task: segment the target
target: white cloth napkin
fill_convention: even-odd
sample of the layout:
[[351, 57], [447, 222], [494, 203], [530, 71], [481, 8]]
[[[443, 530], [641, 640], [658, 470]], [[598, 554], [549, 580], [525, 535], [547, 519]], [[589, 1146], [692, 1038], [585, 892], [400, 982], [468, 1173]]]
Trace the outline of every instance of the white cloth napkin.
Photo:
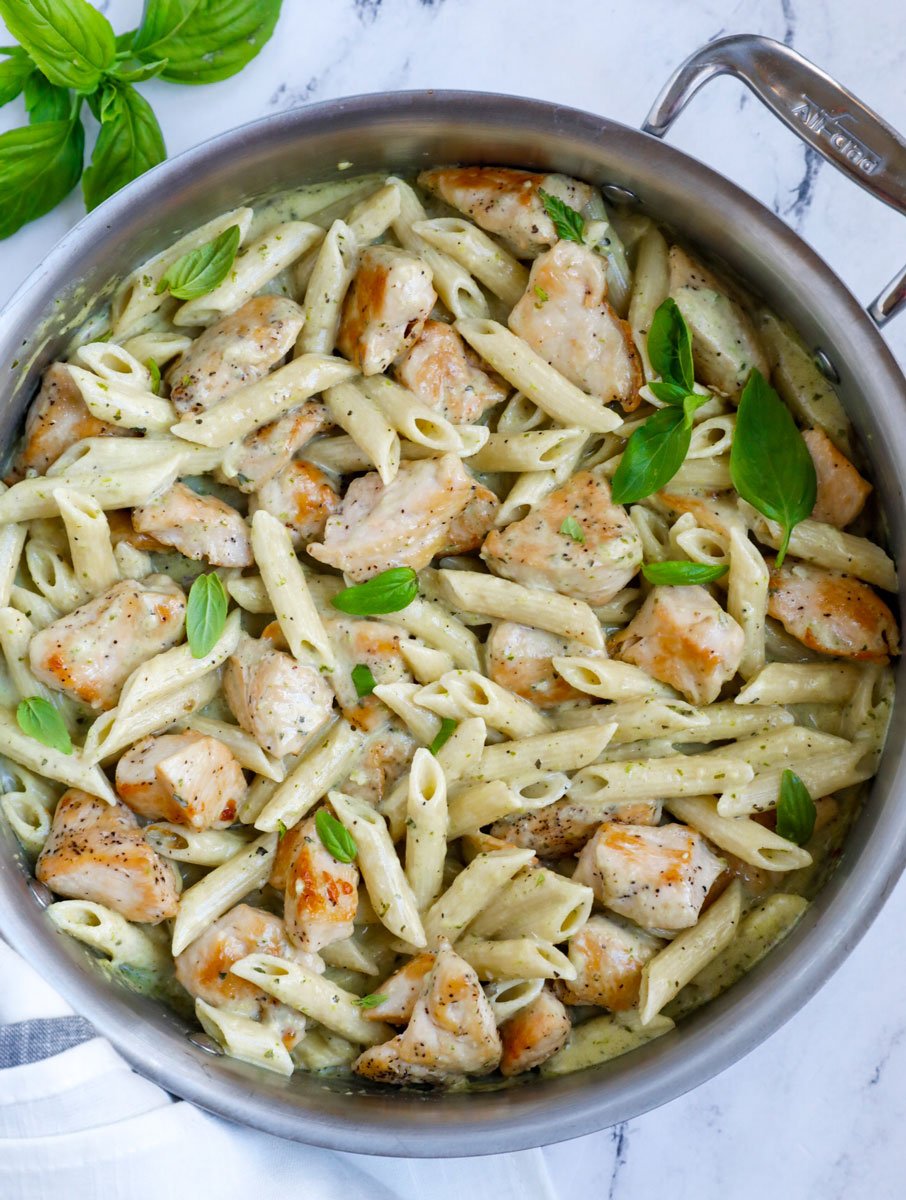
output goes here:
[[[95, 1036], [49, 1057], [0, 1070], [0, 1196], [5, 1200], [148, 1200], [216, 1197], [225, 1200], [271, 1195], [319, 1200], [452, 1200], [493, 1196], [497, 1200], [557, 1200], [540, 1150], [484, 1158], [435, 1160], [388, 1159], [336, 1153], [297, 1144], [230, 1124], [172, 1097], [134, 1072], [104, 1039]], [[85, 1036], [70, 1008], [18, 955], [0, 941], [0, 1027], [41, 1020], [47, 1023], [5, 1031], [7, 1038], [28, 1035], [27, 1044], [38, 1053], [60, 1043], [52, 1039]]]

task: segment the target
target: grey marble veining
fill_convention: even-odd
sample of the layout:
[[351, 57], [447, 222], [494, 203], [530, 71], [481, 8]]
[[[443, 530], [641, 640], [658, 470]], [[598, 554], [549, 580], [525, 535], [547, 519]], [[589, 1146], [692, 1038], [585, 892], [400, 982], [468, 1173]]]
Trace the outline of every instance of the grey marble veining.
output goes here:
[[[638, 0], [626, 5], [599, 0], [338, 0], [286, 0], [279, 32], [256, 62], [238, 78], [191, 92], [156, 81], [142, 86], [159, 115], [171, 154], [236, 124], [300, 104], [356, 93], [398, 88], [455, 87], [503, 91], [557, 100], [638, 125], [671, 69], [693, 49], [722, 33], [748, 31], [775, 37], [805, 53], [898, 127], [906, 130], [906, 25], [901, 0], [854, 6], [851, 0]], [[819, 995], [769, 1040], [740, 1063], [685, 1097], [614, 1129], [545, 1151], [557, 1194], [570, 1200], [774, 1200], [898, 1200], [906, 1194], [906, 949], [906, 883], [901, 883], [865, 939]], [[724, 78], [701, 93], [670, 135], [672, 143], [728, 175], [783, 217], [828, 261], [863, 302], [867, 302], [906, 260], [906, 221], [855, 187], [777, 123], [737, 82]], [[0, 246], [0, 296], [7, 295], [82, 212], [76, 198]], [[120, 30], [137, 19], [141, 0], [111, 0], [102, 6]], [[906, 364], [906, 316], [889, 328], [890, 345]], [[15, 103], [0, 112], [0, 128], [22, 123], [22, 112]]]

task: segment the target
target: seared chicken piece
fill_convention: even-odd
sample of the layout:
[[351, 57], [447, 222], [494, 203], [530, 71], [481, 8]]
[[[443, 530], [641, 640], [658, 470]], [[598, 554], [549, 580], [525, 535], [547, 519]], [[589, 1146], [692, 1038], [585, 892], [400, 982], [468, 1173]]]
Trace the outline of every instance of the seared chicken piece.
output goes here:
[[575, 882], [589, 885], [602, 905], [649, 930], [679, 931], [695, 924], [711, 886], [725, 868], [725, 864], [714, 855], [701, 835], [686, 826], [676, 823], [656, 827], [634, 826], [605, 821], [582, 851], [574, 877]]
[[846, 575], [787, 560], [780, 570], [772, 569], [768, 602], [768, 614], [781, 622], [786, 631], [811, 649], [837, 657], [886, 663], [889, 655], [899, 655], [900, 643], [897, 622], [888, 606], [867, 584]]
[[640, 404], [639, 388], [645, 381], [629, 324], [618, 317], [607, 301], [606, 261], [588, 247], [564, 240], [536, 259], [531, 270], [528, 287], [509, 315], [508, 322], [511, 329], [572, 383], [607, 403], [619, 401], [626, 412], [634, 410]]
[[370, 734], [363, 753], [343, 785], [344, 791], [377, 806], [409, 767], [418, 743], [401, 720], [388, 711], [389, 719]]
[[183, 484], [178, 482], [146, 504], [134, 509], [132, 516], [133, 526], [138, 533], [149, 534], [165, 546], [172, 547], [188, 558], [197, 561], [206, 561], [213, 566], [236, 567], [252, 566], [254, 562], [248, 528], [245, 521], [238, 511], [217, 497], [199, 495]]
[[290, 464], [295, 453], [331, 424], [329, 415], [324, 405], [316, 401], [308, 401], [276, 420], [254, 431], [246, 437], [235, 460], [236, 475], [226, 478], [226, 482], [245, 492], [255, 492]]
[[452, 520], [448, 526], [445, 544], [439, 550], [438, 555], [457, 555], [471, 553], [478, 550], [487, 535], [493, 528], [500, 506], [500, 501], [494, 492], [473, 480], [472, 494], [461, 513]]
[[480, 1075], [494, 1070], [501, 1058], [502, 1048], [491, 1008], [474, 971], [451, 947], [445, 939], [441, 939], [432, 970], [425, 978], [407, 1028], [388, 1042], [366, 1049], [353, 1064], [353, 1071], [376, 1081], [390, 1083], [441, 1082], [451, 1076]]
[[812, 519], [831, 524], [842, 530], [854, 521], [860, 514], [872, 489], [871, 485], [862, 477], [853, 465], [821, 429], [811, 429], [804, 432], [803, 436], [816, 470], [818, 485], [816, 504], [811, 514]]
[[603, 820], [636, 825], [657, 825], [661, 817], [662, 807], [660, 801], [625, 800], [612, 802], [603, 812], [600, 805], [593, 810], [566, 797], [539, 809], [529, 810], [497, 821], [489, 827], [491, 835], [514, 845], [534, 849], [540, 857], [556, 858], [576, 853], [588, 841]]
[[495, 622], [485, 645], [485, 657], [487, 674], [493, 681], [542, 708], [550, 708], [569, 701], [588, 700], [588, 696], [572, 687], [553, 669], [552, 658], [572, 653], [586, 656], [595, 654], [589, 648], [543, 631], [512, 622]]
[[380, 1004], [364, 1011], [363, 1015], [368, 1019], [402, 1025], [407, 1024], [411, 1018], [426, 977], [434, 967], [435, 953], [426, 951], [415, 956], [406, 962], [376, 989], [376, 994], [385, 997]]
[[51, 623], [33, 637], [29, 647], [29, 660], [32, 672], [40, 681], [96, 709], [109, 709], [116, 705], [121, 688], [132, 671], [146, 660], [175, 644], [182, 634], [186, 605], [185, 595], [175, 582], [165, 576], [153, 575], [142, 581], [124, 580], [81, 607]]
[[263, 295], [249, 300], [235, 312], [206, 329], [167, 371], [171, 400], [180, 415], [204, 412], [242, 386], [255, 382], [269, 373], [294, 345], [303, 322], [302, 308], [289, 298], [275, 295]]
[[250, 510], [252, 514], [262, 508], [282, 521], [290, 531], [294, 547], [298, 548], [323, 535], [327, 519], [340, 509], [340, 497], [324, 472], [308, 462], [293, 460], [269, 479], [251, 499]]
[[741, 392], [753, 368], [758, 369], [765, 378], [769, 377], [770, 367], [752, 321], [737, 302], [728, 295], [725, 289], [708, 270], [676, 245], [669, 250], [669, 294], [676, 302], [691, 331], [695, 376], [698, 381], [732, 396]]
[[344, 301], [337, 343], [339, 351], [359, 367], [365, 376], [382, 373], [416, 340], [437, 299], [430, 270], [415, 254], [385, 245], [367, 247], [361, 255], [358, 269]]
[[716, 699], [723, 685], [735, 675], [744, 650], [744, 632], [736, 621], [720, 607], [703, 586], [656, 586], [649, 594], [642, 607], [626, 628], [609, 640], [609, 648], [614, 656], [641, 668], [654, 678], [674, 687], [694, 704], [708, 704]]
[[569, 957], [578, 972], [574, 981], [558, 981], [557, 993], [567, 1005], [595, 1005], [614, 1011], [624, 1011], [637, 1006], [643, 966], [663, 947], [663, 941], [642, 930], [602, 916], [593, 916], [569, 941]]
[[323, 542], [308, 545], [308, 552], [313, 558], [342, 570], [354, 580], [362, 580], [392, 567], [408, 566], [418, 570], [426, 566], [447, 542], [450, 525], [463, 511], [474, 495], [474, 482], [465, 470], [459, 457], [451, 453], [438, 458], [403, 462], [392, 484], [384, 485], [375, 471], [351, 481], [337, 513], [327, 520]]
[[111, 436], [133, 436], [130, 431], [95, 418], [88, 409], [66, 365], [61, 363], [53, 363], [45, 371], [40, 390], [27, 412], [23, 445], [16, 459], [10, 481], [21, 479], [27, 472], [42, 474], [71, 446], [84, 438]]
[[279, 917], [246, 904], [238, 904], [212, 924], [174, 960], [176, 977], [189, 994], [210, 1004], [255, 1019], [262, 1019], [275, 1025], [290, 1050], [305, 1032], [305, 1018], [251, 983], [232, 973], [230, 969], [234, 963], [253, 953], [274, 955], [300, 963], [309, 970], [321, 973], [324, 968], [320, 959], [296, 948], [288, 940], [284, 923]]
[[263, 749], [277, 757], [298, 753], [307, 737], [326, 723], [331, 714], [333, 693], [316, 668], [297, 661], [288, 654], [278, 650], [266, 639], [256, 640], [243, 634], [235, 652], [227, 662], [223, 679], [224, 695], [240, 726], [255, 738]]
[[351, 936], [357, 907], [359, 873], [355, 863], [343, 863], [334, 858], [324, 846], [317, 832], [314, 816], [289, 829], [280, 841], [270, 881], [272, 885], [284, 891], [284, 920], [288, 938], [300, 949], [314, 953], [323, 947]]
[[449, 323], [428, 319], [417, 339], [403, 359], [398, 362], [394, 371], [396, 378], [422, 401], [454, 424], [472, 424], [489, 408], [506, 400], [510, 387], [490, 370]]
[[557, 241], [556, 229], [545, 211], [538, 189], [556, 194], [576, 210], [582, 210], [592, 199], [595, 191], [587, 184], [563, 177], [492, 166], [439, 167], [422, 172], [418, 179], [420, 185], [436, 194], [448, 204], [469, 216], [483, 229], [502, 238], [519, 257], [533, 257]]
[[234, 822], [238, 807], [248, 788], [241, 766], [228, 747], [217, 739], [190, 730], [183, 733], [146, 737], [135, 744], [120, 758], [116, 768], [116, 788], [123, 801], [135, 812], [144, 817], [187, 825], [193, 829], [226, 828]]
[[[609, 484], [604, 476], [590, 470], [574, 475], [565, 485], [551, 493], [524, 518], [488, 535], [480, 553], [494, 573], [531, 587], [545, 588], [587, 602], [593, 606], [603, 605], [625, 586], [639, 570], [643, 554], [640, 538], [624, 508], [612, 502]], [[577, 520], [584, 540], [580, 541], [560, 530], [567, 518]]]
[[544, 990], [530, 1003], [519, 1010], [500, 1026], [500, 1035], [503, 1049], [500, 1068], [502, 1074], [509, 1077], [525, 1072], [539, 1066], [564, 1046], [571, 1032], [571, 1022], [564, 1006], [551, 991]]
[[180, 879], [177, 869], [148, 844], [134, 814], [124, 803], [110, 804], [72, 787], [62, 795], [55, 810], [50, 834], [34, 868], [36, 877], [58, 895], [100, 903], [116, 911], [128, 920], [146, 924], [156, 924], [177, 914]]
[[370, 670], [376, 685], [393, 683], [410, 678], [400, 650], [401, 630], [375, 619], [360, 619], [338, 616], [327, 620], [324, 624], [338, 664], [331, 677], [331, 682], [345, 718], [358, 728], [369, 731], [387, 723], [390, 712], [373, 693], [360, 698], [353, 679], [353, 670], [358, 666], [365, 666]]

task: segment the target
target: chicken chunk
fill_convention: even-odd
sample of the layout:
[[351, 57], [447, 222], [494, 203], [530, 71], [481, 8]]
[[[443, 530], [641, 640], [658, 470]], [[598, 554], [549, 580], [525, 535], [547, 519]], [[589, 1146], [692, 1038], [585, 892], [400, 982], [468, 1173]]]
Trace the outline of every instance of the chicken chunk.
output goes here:
[[355, 580], [362, 580], [392, 567], [408, 566], [418, 570], [426, 566], [448, 541], [450, 525], [464, 510], [474, 495], [474, 482], [465, 470], [459, 457], [451, 453], [438, 458], [403, 462], [392, 484], [384, 485], [376, 471], [352, 480], [336, 514], [327, 519], [323, 542], [309, 545], [308, 552], [313, 558], [342, 570]]
[[117, 912], [128, 920], [146, 924], [156, 924], [177, 914], [180, 879], [177, 869], [148, 844], [133, 812], [123, 803], [109, 804], [72, 787], [62, 795], [55, 810], [50, 834], [34, 868], [36, 877], [58, 895], [100, 903]]
[[662, 806], [659, 801], [628, 800], [614, 801], [603, 809], [599, 804], [593, 810], [566, 797], [539, 809], [525, 811], [495, 822], [490, 828], [491, 835], [514, 845], [534, 849], [540, 857], [555, 858], [573, 854], [582, 848], [603, 820], [636, 825], [657, 825], [661, 818]]
[[427, 320], [417, 340], [395, 367], [395, 377], [424, 403], [455, 424], [472, 424], [489, 408], [505, 400], [510, 392], [509, 386], [488, 368], [450, 324], [435, 320]]
[[723, 685], [735, 675], [744, 651], [744, 634], [742, 628], [712, 597], [703, 586], [655, 586], [630, 624], [610, 640], [609, 647], [614, 656], [641, 668], [654, 678], [672, 686], [694, 704], [708, 704], [716, 699]]
[[768, 601], [768, 614], [781, 622], [786, 631], [811, 649], [836, 657], [887, 663], [888, 656], [900, 654], [900, 641], [897, 623], [889, 607], [868, 585], [852, 577], [787, 560], [780, 570], [772, 569]]
[[483, 229], [502, 238], [519, 257], [533, 257], [557, 241], [557, 233], [539, 195], [539, 190], [555, 193], [577, 211], [583, 209], [594, 197], [594, 190], [587, 184], [561, 176], [553, 176], [507, 168], [488, 166], [439, 167], [422, 172], [418, 179], [419, 184], [471, 218]]
[[569, 940], [569, 959], [578, 971], [573, 981], [558, 980], [557, 993], [567, 1005], [595, 1005], [614, 1011], [624, 1011], [637, 1006], [643, 966], [664, 946], [663, 941], [642, 930], [603, 916], [594, 916]]
[[653, 930], [677, 931], [694, 925], [711, 886], [726, 866], [712, 851], [700, 834], [679, 823], [650, 827], [604, 822], [580, 854], [573, 880], [592, 887], [596, 897], [604, 906], [645, 928]]
[[167, 379], [170, 385], [170, 398], [179, 414], [200, 413], [214, 406], [232, 392], [267, 375], [293, 347], [303, 323], [302, 308], [289, 298], [270, 294], [250, 299], [236, 311], [205, 330], [168, 370]]
[[371, 733], [361, 756], [344, 783], [344, 791], [377, 806], [407, 770], [419, 744], [403, 723], [387, 709], [389, 718]]
[[[643, 553], [640, 538], [624, 508], [611, 502], [609, 483], [601, 473], [585, 471], [574, 475], [565, 485], [551, 493], [524, 518], [488, 535], [480, 553], [494, 573], [531, 587], [537, 586], [597, 605], [603, 605], [627, 585], [640, 568]], [[580, 541], [560, 530], [567, 517], [577, 520], [584, 540]]]
[[488, 533], [493, 529], [500, 506], [500, 501], [493, 491], [473, 480], [472, 493], [461, 513], [452, 520], [447, 529], [446, 540], [437, 555], [458, 555], [472, 553], [479, 549]]
[[501, 1073], [507, 1077], [520, 1074], [539, 1066], [564, 1046], [571, 1032], [571, 1023], [564, 1005], [551, 991], [543, 990], [537, 997], [502, 1024], [499, 1031], [502, 1044]]
[[301, 663], [273, 646], [267, 639], [256, 640], [244, 634], [235, 652], [227, 662], [223, 679], [224, 695], [240, 726], [255, 738], [263, 749], [277, 757], [297, 753], [311, 734], [323, 726], [331, 716], [333, 693], [316, 668]]
[[291, 828], [280, 840], [270, 882], [284, 893], [284, 919], [287, 935], [292, 943], [303, 950], [315, 953], [323, 947], [349, 937], [353, 931], [353, 923], [357, 909], [359, 873], [355, 863], [343, 863], [334, 858], [324, 846], [317, 832], [314, 816]]
[[871, 485], [862, 477], [853, 465], [821, 429], [811, 429], [804, 432], [803, 436], [816, 470], [818, 485], [816, 504], [811, 514], [812, 519], [830, 524], [842, 529], [851, 524], [860, 514], [872, 489]]
[[425, 978], [433, 969], [435, 958], [434, 952], [423, 952], [410, 959], [376, 989], [376, 994], [383, 997], [382, 1001], [371, 1009], [365, 1010], [363, 1014], [367, 1019], [401, 1025], [407, 1024], [411, 1018], [416, 1002], [420, 995]]
[[344, 301], [337, 343], [340, 352], [358, 366], [366, 377], [383, 372], [416, 340], [437, 299], [430, 270], [415, 254], [389, 246], [378, 245], [365, 248], [360, 258], [359, 267]]
[[365, 620], [339, 616], [328, 620], [324, 623], [338, 664], [330, 679], [344, 716], [355, 727], [370, 732], [388, 723], [390, 712], [374, 694], [360, 696], [353, 677], [355, 667], [365, 667], [370, 671], [376, 685], [396, 683], [410, 678], [400, 650], [401, 630], [378, 620]]
[[192, 829], [225, 828], [234, 822], [238, 807], [247, 790], [246, 780], [240, 765], [228, 747], [217, 739], [190, 730], [183, 733], [146, 737], [135, 744], [120, 758], [116, 768], [116, 788], [123, 801], [140, 816], [187, 825]]
[[593, 655], [589, 648], [546, 632], [512, 622], [504, 621], [493, 625], [485, 646], [486, 672], [492, 680], [543, 709], [553, 707], [569, 701], [587, 700], [588, 696], [569, 685], [554, 669], [551, 658], [571, 654]]
[[187, 599], [178, 585], [167, 577], [152, 575], [142, 581], [124, 580], [81, 607], [51, 623], [33, 637], [29, 647], [29, 660], [32, 672], [40, 681], [96, 709], [110, 709], [116, 705], [122, 686], [135, 668], [148, 659], [175, 644], [182, 634]]
[[206, 561], [213, 566], [236, 567], [252, 566], [254, 562], [248, 527], [239, 512], [217, 497], [199, 495], [184, 484], [177, 482], [161, 494], [133, 510], [132, 519], [136, 532], [153, 536], [161, 544], [174, 548], [188, 558], [197, 561]]
[[607, 301], [606, 261], [588, 247], [563, 240], [534, 261], [526, 291], [507, 318], [510, 328], [571, 382], [607, 403], [618, 401], [626, 411], [633, 411], [640, 404], [639, 388], [645, 381], [629, 324], [619, 318]]
[[189, 994], [214, 1006], [255, 1019], [262, 1019], [276, 1026], [289, 1050], [300, 1040], [305, 1030], [305, 1019], [298, 1013], [277, 1001], [262, 989], [232, 973], [230, 969], [234, 963], [253, 953], [274, 955], [296, 962], [317, 973], [323, 972], [323, 964], [320, 959], [297, 948], [288, 940], [284, 922], [277, 916], [246, 904], [238, 904], [213, 923], [175, 959], [176, 977]]
[[441, 1082], [452, 1076], [483, 1075], [495, 1069], [501, 1059], [502, 1047], [491, 1008], [474, 971], [451, 947], [445, 939], [441, 939], [433, 967], [424, 980], [407, 1028], [388, 1042], [365, 1050], [353, 1064], [353, 1070], [370, 1079], [386, 1083]]
[[226, 478], [226, 482], [245, 492], [257, 491], [292, 462], [294, 454], [303, 447], [314, 437], [330, 426], [331, 422], [326, 407], [318, 401], [308, 401], [276, 420], [254, 431], [245, 438], [233, 462], [237, 474]]
[[325, 472], [308, 462], [292, 460], [268, 480], [252, 498], [250, 507], [251, 513], [263, 509], [282, 521], [290, 531], [294, 546], [300, 548], [323, 535], [328, 518], [339, 511], [341, 503], [340, 497]]
[[10, 481], [21, 479], [27, 472], [42, 474], [71, 446], [85, 438], [112, 436], [130, 436], [132, 432], [94, 417], [87, 407], [66, 365], [62, 363], [53, 363], [45, 371], [40, 390], [28, 410], [26, 419], [23, 445], [16, 459]]

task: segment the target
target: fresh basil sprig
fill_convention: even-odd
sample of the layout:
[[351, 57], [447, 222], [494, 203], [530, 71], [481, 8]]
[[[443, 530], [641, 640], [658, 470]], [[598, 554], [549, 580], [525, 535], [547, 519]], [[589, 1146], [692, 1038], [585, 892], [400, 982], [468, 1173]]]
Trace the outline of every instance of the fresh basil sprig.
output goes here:
[[69, 733], [59, 711], [47, 700], [39, 696], [32, 696], [21, 701], [17, 707], [16, 713], [17, 723], [23, 732], [44, 745], [68, 755], [74, 751]]
[[456, 728], [458, 723], [454, 718], [444, 717], [441, 721], [440, 729], [431, 743], [428, 748], [431, 754], [436, 756], [439, 751], [446, 743], [452, 735]]
[[241, 238], [241, 230], [237, 224], [229, 227], [214, 239], [180, 257], [169, 268], [155, 288], [157, 294], [167, 291], [176, 298], [190, 300], [208, 294], [223, 282], [232, 267]]
[[782, 527], [783, 534], [775, 565], [780, 568], [787, 552], [793, 527], [809, 516], [816, 502], [817, 478], [814, 464], [804, 439], [787, 407], [757, 369], [753, 369], [743, 390], [738, 410], [730, 456], [730, 474], [733, 485], [739, 495], [765, 516]]
[[354, 1000], [354, 1004], [363, 1009], [371, 1009], [378, 1006], [388, 999], [388, 994], [372, 993], [363, 996]]
[[539, 188], [538, 195], [541, 200], [546, 213], [553, 223], [558, 238], [576, 243], [583, 244], [585, 230], [585, 221], [581, 214], [561, 199]]
[[399, 611], [409, 606], [418, 595], [418, 581], [416, 572], [407, 566], [389, 569], [360, 584], [351, 586], [341, 591], [330, 600], [334, 607], [349, 614], [361, 616], [376, 615]]
[[352, 668], [351, 675], [352, 681], [356, 691], [357, 697], [362, 698], [368, 696], [373, 692], [376, 685], [376, 681], [372, 672], [367, 664], [359, 663]]
[[[653, 368], [661, 377], [663, 381], [686, 394], [693, 390], [694, 380], [691, 333], [676, 302], [669, 297], [659, 305], [652, 319], [647, 338], [647, 347], [649, 360]], [[681, 399], [668, 399], [658, 396], [667, 403], [681, 403]]]
[[354, 838], [340, 821], [327, 808], [320, 808], [315, 815], [316, 830], [323, 845], [338, 862], [349, 863], [354, 860], [358, 852], [357, 845]]
[[725, 575], [729, 569], [727, 565], [716, 564], [712, 565], [685, 561], [664, 561], [643, 564], [642, 573], [646, 580], [658, 586], [671, 585], [675, 586], [692, 585], [701, 585], [715, 581]]
[[84, 183], [85, 204], [90, 209], [166, 157], [164, 141], [151, 107], [131, 86], [157, 76], [179, 83], [201, 84], [229, 78], [253, 59], [271, 36], [280, 14], [281, 0], [145, 0], [142, 22], [138, 29], [116, 36], [107, 18], [88, 0], [0, 0], [0, 16], [20, 45], [0, 48], [0, 106], [23, 93], [30, 126], [0, 135], [0, 239], [55, 207], [73, 188], [82, 174], [85, 142], [80, 109], [85, 98], [101, 126]]
[[799, 776], [787, 768], [781, 776], [780, 794], [776, 810], [776, 831], [778, 835], [801, 846], [809, 841], [814, 831], [817, 813], [815, 804], [807, 788]]
[[189, 593], [186, 615], [187, 639], [193, 658], [202, 658], [210, 652], [219, 640], [226, 622], [228, 599], [224, 585], [216, 573], [200, 575], [193, 583]]

